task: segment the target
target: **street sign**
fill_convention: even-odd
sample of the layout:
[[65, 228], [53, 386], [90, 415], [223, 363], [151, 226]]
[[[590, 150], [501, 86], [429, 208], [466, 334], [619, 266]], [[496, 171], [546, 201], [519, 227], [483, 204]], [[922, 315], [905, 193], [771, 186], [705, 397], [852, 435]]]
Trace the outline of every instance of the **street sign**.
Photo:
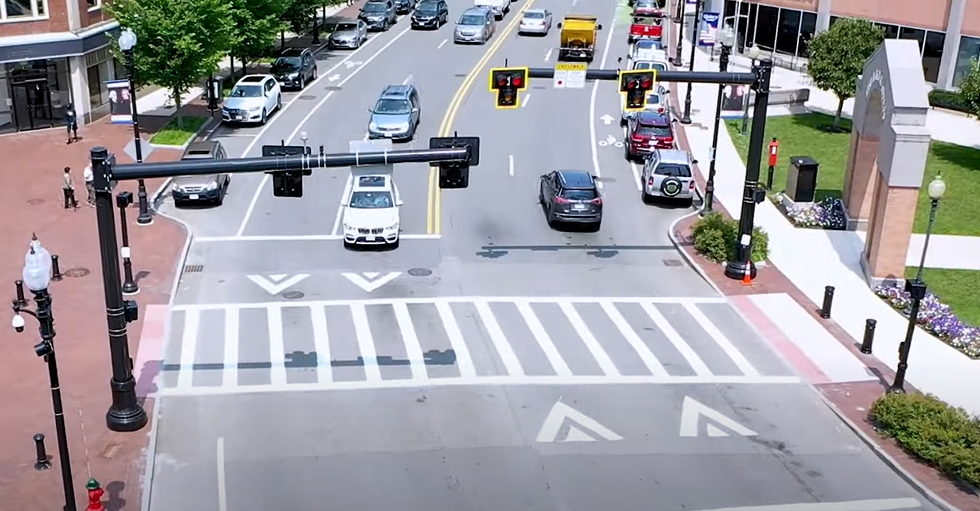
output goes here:
[[557, 63], [555, 67], [554, 80], [554, 88], [584, 88], [587, 68], [587, 63]]

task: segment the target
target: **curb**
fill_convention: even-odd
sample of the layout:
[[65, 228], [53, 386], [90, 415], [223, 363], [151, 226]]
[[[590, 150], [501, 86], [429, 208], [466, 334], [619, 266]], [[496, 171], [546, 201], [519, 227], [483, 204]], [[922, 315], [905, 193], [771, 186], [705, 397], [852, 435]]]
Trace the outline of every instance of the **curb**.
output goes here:
[[[201, 133], [211, 126], [215, 122], [215, 117], [211, 115], [201, 127], [192, 134], [184, 144], [180, 145], [176, 145], [156, 144], [150, 143], [148, 144], [154, 148], [177, 150], [185, 150], [189, 144], [198, 139]], [[171, 117], [171, 121], [176, 118], [176, 113]]]

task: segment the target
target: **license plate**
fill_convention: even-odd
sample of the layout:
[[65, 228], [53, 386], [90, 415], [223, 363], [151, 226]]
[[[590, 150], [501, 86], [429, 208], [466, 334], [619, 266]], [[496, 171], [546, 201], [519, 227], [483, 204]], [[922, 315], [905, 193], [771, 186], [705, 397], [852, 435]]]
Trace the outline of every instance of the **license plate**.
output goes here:
[[582, 204], [577, 204], [573, 206], [573, 210], [582, 211], [582, 210], [586, 210], [586, 205]]
[[197, 194], [192, 194], [189, 196], [190, 200], [195, 200], [199, 199], [199, 195]]
[[384, 136], [388, 138], [390, 138], [394, 135], [391, 133], [385, 133]]
[[367, 236], [365, 241], [372, 242], [376, 240], [376, 237], [374, 236]]
[[242, 115], [237, 115], [236, 114], [235, 119], [240, 120], [244, 120], [244, 116]]

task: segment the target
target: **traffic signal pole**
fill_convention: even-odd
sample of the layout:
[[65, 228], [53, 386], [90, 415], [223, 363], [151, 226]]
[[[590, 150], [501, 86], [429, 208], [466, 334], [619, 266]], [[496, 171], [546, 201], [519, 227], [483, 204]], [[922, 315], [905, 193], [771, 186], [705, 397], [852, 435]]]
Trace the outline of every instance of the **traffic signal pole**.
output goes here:
[[[757, 81], [757, 72], [742, 73], [691, 71], [657, 71], [656, 76], [657, 81], [662, 82], [695, 83], [702, 84], [731, 84], [754, 85]], [[586, 80], [618, 81], [620, 76], [620, 69], [586, 69]], [[529, 68], [529, 77], [534, 78], [542, 78], [553, 79], [555, 74], [555, 68]], [[767, 72], [771, 73], [771, 66]]]

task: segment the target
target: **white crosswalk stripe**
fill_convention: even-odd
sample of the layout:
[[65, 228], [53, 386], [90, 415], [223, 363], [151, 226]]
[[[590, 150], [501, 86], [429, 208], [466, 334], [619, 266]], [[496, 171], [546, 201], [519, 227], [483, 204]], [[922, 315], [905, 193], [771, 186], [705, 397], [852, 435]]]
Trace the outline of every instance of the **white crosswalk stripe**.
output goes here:
[[730, 325], [734, 316], [725, 316], [726, 301], [712, 298], [462, 298], [449, 298], [185, 305], [174, 307], [158, 390], [161, 395], [197, 395], [284, 391], [399, 388], [454, 385], [679, 384], [795, 383], [799, 381], [783, 366], [759, 355], [764, 352], [745, 324], [741, 330]]

